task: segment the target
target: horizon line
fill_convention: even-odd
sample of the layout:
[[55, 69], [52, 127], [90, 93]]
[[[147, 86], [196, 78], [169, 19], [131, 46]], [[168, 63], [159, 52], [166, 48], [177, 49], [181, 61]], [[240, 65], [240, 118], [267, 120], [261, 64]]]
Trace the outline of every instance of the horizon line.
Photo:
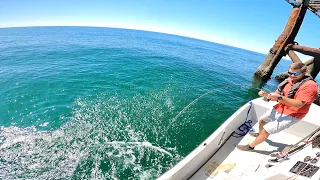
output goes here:
[[104, 28], [110, 28], [119, 29], [134, 30], [143, 31], [156, 33], [160, 33], [165, 34], [178, 36], [188, 38], [204, 41], [214, 43], [231, 47], [238, 48], [244, 50], [250, 51], [252, 52], [261, 54], [266, 56], [267, 54], [250, 49], [246, 49], [242, 47], [236, 46], [231, 44], [219, 42], [208, 39], [198, 38], [200, 37], [189, 36], [184, 34], [180, 34], [169, 32], [160, 31], [147, 29], [141, 28], [134, 28], [122, 27], [104, 26], [86, 25], [28, 25], [26, 26], [0, 26], [0, 29], [11, 28], [22, 28], [41, 27], [85, 27]]
[[[23, 28], [42, 27], [84, 27], [103, 28], [111, 28], [118, 29], [133, 30], [151, 32], [156, 33], [160, 33], [164, 34], [177, 36], [194, 39], [197, 40], [223, 45], [248, 51], [260, 54], [266, 56], [268, 55], [264, 52], [261, 52], [250, 49], [248, 49], [234, 45], [226, 43], [219, 42], [208, 39], [199, 38], [199, 37], [190, 36], [183, 34], [179, 34], [170, 32], [153, 30], [149, 29], [139, 28], [119, 27], [107, 26], [85, 25], [28, 25], [26, 26], [0, 26], [0, 29], [9, 28]], [[291, 59], [289, 57], [285, 56], [283, 56], [282, 59], [291, 61]]]

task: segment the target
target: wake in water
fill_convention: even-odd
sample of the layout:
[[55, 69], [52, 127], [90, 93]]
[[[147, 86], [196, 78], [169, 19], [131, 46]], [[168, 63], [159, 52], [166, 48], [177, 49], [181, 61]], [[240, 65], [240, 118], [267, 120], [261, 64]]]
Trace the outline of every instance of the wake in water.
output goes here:
[[9, 127], [6, 128], [2, 127], [1, 134], [3, 141], [0, 147], [1, 156], [0, 161], [0, 179], [44, 179], [67, 178], [90, 179], [132, 179], [152, 179], [159, 176], [167, 169], [175, 164], [181, 157], [175, 148], [171, 148], [165, 149], [152, 144], [162, 131], [161, 131], [163, 120], [165, 112], [169, 112], [174, 109], [171, 100], [167, 98], [166, 92], [159, 93], [151, 93], [147, 96], [137, 95], [130, 99], [119, 99], [117, 95], [107, 97], [102, 95], [95, 98], [81, 99], [77, 100], [73, 108], [73, 113], [68, 123], [59, 129], [52, 132], [48, 131], [39, 131], [34, 127], [27, 128]]

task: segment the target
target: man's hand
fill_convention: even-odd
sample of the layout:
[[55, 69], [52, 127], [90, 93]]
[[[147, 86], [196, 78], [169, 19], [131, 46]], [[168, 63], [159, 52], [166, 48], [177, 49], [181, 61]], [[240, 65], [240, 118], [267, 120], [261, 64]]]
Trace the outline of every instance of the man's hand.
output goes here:
[[269, 99], [272, 101], [278, 101], [278, 99], [280, 96], [280, 94], [274, 93], [270, 93]]
[[268, 96], [269, 93], [266, 92], [262, 90], [260, 91], [259, 91], [258, 95], [264, 97]]
[[260, 96], [262, 96], [264, 101], [270, 101], [270, 96], [269, 98], [270, 94], [269, 93], [262, 90], [257, 94]]

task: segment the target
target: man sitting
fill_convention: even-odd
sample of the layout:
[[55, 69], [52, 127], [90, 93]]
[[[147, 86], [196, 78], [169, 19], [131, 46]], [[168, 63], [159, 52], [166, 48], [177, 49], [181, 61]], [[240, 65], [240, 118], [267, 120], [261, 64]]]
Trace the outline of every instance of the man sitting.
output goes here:
[[303, 63], [294, 63], [289, 66], [289, 78], [280, 83], [277, 90], [273, 93], [268, 93], [264, 91], [260, 91], [258, 94], [269, 100], [279, 102], [272, 109], [268, 111], [260, 118], [259, 125], [259, 133], [249, 133], [257, 138], [251, 143], [247, 145], [237, 145], [237, 148], [244, 151], [252, 151], [255, 146], [265, 141], [271, 133], [272, 134], [277, 133], [283, 130], [288, 128], [300, 120], [308, 113], [310, 106], [313, 102], [317, 96], [318, 86], [313, 80], [310, 76], [306, 76], [306, 72], [307, 68]]

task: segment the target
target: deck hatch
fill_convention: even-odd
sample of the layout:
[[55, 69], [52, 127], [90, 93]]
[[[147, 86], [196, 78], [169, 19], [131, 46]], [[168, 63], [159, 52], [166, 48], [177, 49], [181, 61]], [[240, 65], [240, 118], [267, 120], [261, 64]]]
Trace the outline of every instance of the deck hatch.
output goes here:
[[298, 172], [300, 176], [309, 177], [309, 178], [313, 176], [319, 169], [319, 167], [309, 164], [306, 163], [301, 161], [298, 161], [290, 170], [290, 172], [297, 174]]

